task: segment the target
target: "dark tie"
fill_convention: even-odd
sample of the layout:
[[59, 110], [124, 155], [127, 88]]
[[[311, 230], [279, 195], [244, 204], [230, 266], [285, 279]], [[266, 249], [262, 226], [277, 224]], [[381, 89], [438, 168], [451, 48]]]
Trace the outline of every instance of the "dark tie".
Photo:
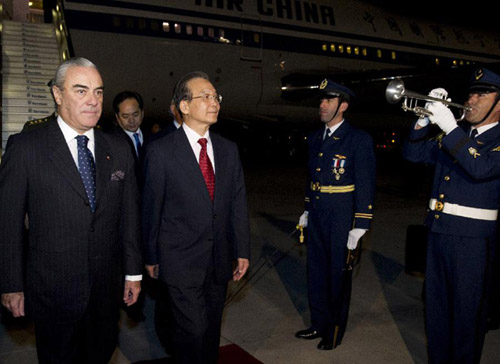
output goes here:
[[140, 151], [141, 145], [141, 141], [140, 143], [139, 135], [138, 133], [134, 133], [133, 135], [135, 140], [136, 148], [136, 152], [138, 156]]
[[327, 129], [326, 127], [323, 140], [327, 140], [330, 136], [331, 135], [331, 131], [328, 127]]
[[77, 141], [78, 151], [78, 166], [80, 174], [82, 179], [92, 212], [94, 212], [96, 203], [95, 200], [95, 190], [96, 192], [95, 175], [96, 173], [94, 160], [91, 151], [87, 148], [88, 136], [80, 135], [76, 137]]
[[471, 130], [470, 134], [470, 138], [473, 139], [478, 135], [478, 130], [475, 128]]
[[205, 180], [206, 184], [211, 200], [213, 201], [214, 196], [215, 182], [215, 178], [214, 174], [213, 167], [207, 153], [207, 138], [200, 138], [197, 142], [201, 145], [201, 149], [199, 159], [199, 163], [201, 171]]

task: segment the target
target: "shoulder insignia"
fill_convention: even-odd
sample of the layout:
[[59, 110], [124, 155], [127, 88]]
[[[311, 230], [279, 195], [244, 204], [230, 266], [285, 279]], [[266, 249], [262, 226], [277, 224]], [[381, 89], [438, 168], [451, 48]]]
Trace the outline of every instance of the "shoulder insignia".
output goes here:
[[493, 152], [497, 152], [500, 151], [500, 146], [496, 146], [498, 147], [492, 149], [491, 151]]
[[339, 159], [346, 159], [347, 157], [343, 155], [337, 154], [335, 154], [335, 157]]

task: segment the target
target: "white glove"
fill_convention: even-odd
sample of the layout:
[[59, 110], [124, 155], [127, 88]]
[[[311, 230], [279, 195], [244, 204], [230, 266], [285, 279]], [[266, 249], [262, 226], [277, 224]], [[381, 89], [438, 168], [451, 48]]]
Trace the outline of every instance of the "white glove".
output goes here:
[[306, 228], [308, 224], [308, 211], [304, 211], [304, 213], [300, 216], [298, 225], [302, 226], [302, 227]]
[[421, 127], [425, 127], [429, 124], [429, 120], [428, 117], [424, 116], [423, 116], [419, 117], [419, 118], [417, 122], [417, 126], [418, 125]]
[[[451, 101], [451, 99], [448, 99], [448, 92], [443, 88], [436, 88], [432, 90], [427, 94], [431, 97]], [[429, 123], [429, 118], [426, 116], [422, 116], [418, 119], [417, 124], [421, 127], [426, 127]], [[429, 105], [433, 103], [432, 101], [428, 101], [423, 108], [428, 109]]]
[[347, 244], [347, 248], [351, 250], [353, 250], [357, 247], [359, 239], [365, 234], [366, 230], [364, 229], [354, 228], [349, 232]]
[[427, 108], [433, 115], [429, 116], [430, 122], [434, 123], [440, 127], [446, 134], [448, 134], [457, 127], [457, 123], [453, 114], [445, 105], [439, 102], [432, 102]]
[[[434, 98], [437, 98], [449, 101], [451, 101], [452, 100], [448, 98], [448, 92], [443, 88], [436, 88], [432, 90], [431, 90], [428, 95]], [[425, 105], [427, 109], [428, 104], [432, 103], [432, 101], [428, 102]]]

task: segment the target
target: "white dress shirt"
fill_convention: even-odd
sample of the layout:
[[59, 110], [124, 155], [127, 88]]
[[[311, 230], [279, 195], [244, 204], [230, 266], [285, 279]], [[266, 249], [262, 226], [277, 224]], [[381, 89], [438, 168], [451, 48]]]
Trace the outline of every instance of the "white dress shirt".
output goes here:
[[489, 124], [476, 128], [478, 132], [477, 136], [476, 137], [490, 129], [496, 126], [499, 122], [495, 122], [490, 124]]
[[139, 140], [142, 146], [144, 142], [143, 134], [140, 128], [138, 128], [137, 131], [133, 132], [123, 129], [123, 130], [129, 137], [131, 139], [135, 149], [137, 155], [139, 154], [137, 148], [137, 146], [134, 135], [136, 132], [139, 136]]
[[201, 138], [207, 138], [207, 153], [210, 160], [215, 173], [215, 167], [213, 147], [208, 130], [205, 135], [201, 136], [188, 126], [184, 122], [181, 126], [185, 132], [192, 149], [199, 164], [199, 157], [201, 149], [201, 145], [197, 142]]

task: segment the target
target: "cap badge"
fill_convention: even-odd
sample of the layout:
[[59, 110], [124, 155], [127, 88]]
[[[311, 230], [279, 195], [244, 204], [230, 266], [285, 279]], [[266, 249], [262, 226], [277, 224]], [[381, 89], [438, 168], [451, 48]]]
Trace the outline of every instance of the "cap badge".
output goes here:
[[325, 89], [328, 83], [328, 80], [326, 79], [324, 79], [321, 83], [319, 88], [322, 90]]
[[478, 69], [475, 74], [474, 76], [476, 81], [480, 79], [484, 76], [484, 72], [483, 69]]

